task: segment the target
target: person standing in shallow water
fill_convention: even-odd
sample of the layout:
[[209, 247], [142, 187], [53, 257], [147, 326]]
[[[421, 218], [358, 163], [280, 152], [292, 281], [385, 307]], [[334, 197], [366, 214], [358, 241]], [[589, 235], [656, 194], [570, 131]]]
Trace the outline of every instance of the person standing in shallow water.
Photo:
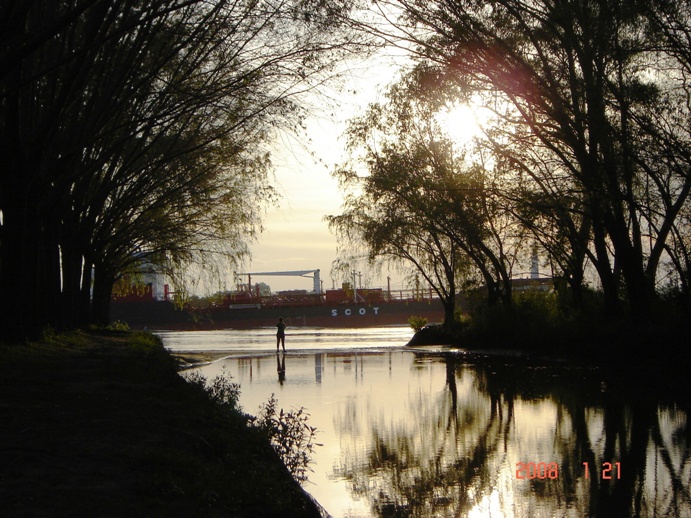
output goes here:
[[277, 325], [276, 324], [277, 330], [277, 335], [276, 333], [277, 341], [277, 353], [279, 349], [279, 345], [282, 345], [284, 352], [285, 350], [285, 330], [286, 326], [282, 318], [279, 318]]

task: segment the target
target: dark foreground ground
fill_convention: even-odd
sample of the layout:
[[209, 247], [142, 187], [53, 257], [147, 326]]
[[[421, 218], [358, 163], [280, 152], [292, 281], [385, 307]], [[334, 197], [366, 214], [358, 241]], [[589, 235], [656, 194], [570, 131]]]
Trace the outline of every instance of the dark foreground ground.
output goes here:
[[320, 516], [316, 506], [292, 478], [264, 438], [246, 426], [243, 417], [221, 410], [199, 389], [184, 382], [176, 372], [175, 362], [164, 350], [140, 336], [123, 333], [82, 333], [65, 337], [56, 337], [43, 344], [0, 346], [0, 516], [52, 516]]

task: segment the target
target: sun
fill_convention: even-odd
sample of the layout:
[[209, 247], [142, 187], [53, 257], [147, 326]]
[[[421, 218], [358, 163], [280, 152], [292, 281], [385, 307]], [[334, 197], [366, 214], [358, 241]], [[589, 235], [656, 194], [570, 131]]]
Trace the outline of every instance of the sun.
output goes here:
[[490, 119], [490, 115], [487, 109], [482, 107], [479, 103], [472, 100], [468, 103], [457, 103], [450, 106], [437, 114], [436, 120], [445, 135], [457, 144], [464, 147], [471, 145], [475, 140], [482, 137]]

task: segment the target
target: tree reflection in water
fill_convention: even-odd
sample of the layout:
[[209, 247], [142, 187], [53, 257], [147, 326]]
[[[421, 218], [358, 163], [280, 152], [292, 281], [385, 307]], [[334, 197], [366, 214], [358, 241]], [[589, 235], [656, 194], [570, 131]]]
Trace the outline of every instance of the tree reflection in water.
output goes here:
[[[447, 382], [431, 395], [409, 394], [408, 415], [386, 421], [382, 416], [372, 415], [370, 448], [346, 459], [338, 472], [348, 480], [354, 497], [365, 498], [378, 516], [470, 516], [474, 515], [523, 516], [691, 516], [691, 435], [688, 424], [688, 406], [658, 402], [672, 399], [649, 393], [649, 386], [627, 387], [603, 383], [602, 374], [593, 370], [506, 364], [469, 365], [456, 355], [439, 356], [418, 355], [416, 363], [445, 362]], [[550, 478], [541, 470], [541, 477], [517, 479], [517, 463], [558, 463], [558, 477]], [[348, 425], [345, 421], [337, 424], [345, 434]], [[607, 472], [607, 462], [614, 463]]]

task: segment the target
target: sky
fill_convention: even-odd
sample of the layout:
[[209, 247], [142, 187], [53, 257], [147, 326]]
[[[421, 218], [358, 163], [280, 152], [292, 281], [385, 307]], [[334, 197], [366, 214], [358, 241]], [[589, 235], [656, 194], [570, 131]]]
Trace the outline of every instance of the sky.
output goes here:
[[[273, 159], [276, 168], [274, 185], [282, 199], [267, 210], [264, 220], [264, 231], [251, 247], [251, 258], [242, 272], [269, 272], [319, 269], [324, 289], [338, 288], [345, 279], [331, 277], [332, 262], [338, 257], [338, 239], [329, 230], [323, 217], [342, 213], [343, 194], [331, 172], [346, 159], [344, 134], [348, 120], [363, 113], [370, 103], [383, 100], [383, 92], [394, 80], [399, 70], [408, 63], [404, 57], [393, 55], [374, 59], [346, 76], [343, 90], [349, 94], [339, 94], [336, 106], [325, 103], [325, 108], [306, 120], [306, 140], [299, 142], [286, 136], [278, 140]], [[481, 133], [481, 127], [486, 124], [488, 115], [476, 106], [461, 105], [439, 116], [449, 135], [460, 142], [466, 142]], [[374, 273], [360, 268], [362, 287], [387, 287], [387, 276], [391, 278], [391, 289], [408, 289], [400, 271], [392, 269]], [[264, 282], [270, 285], [273, 291], [296, 289], [312, 290], [312, 279], [298, 277], [252, 276], [252, 283]], [[244, 276], [241, 282], [248, 282]]]
[[[305, 139], [299, 141], [284, 134], [278, 138], [272, 160], [275, 166], [274, 186], [282, 198], [267, 210], [264, 219], [264, 230], [256, 242], [251, 245], [251, 258], [244, 266], [241, 272], [271, 272], [319, 269], [324, 289], [338, 288], [345, 279], [331, 277], [332, 264], [338, 256], [338, 239], [329, 230], [324, 216], [342, 214], [343, 195], [337, 181], [330, 173], [346, 159], [344, 134], [349, 120], [363, 113], [370, 103], [383, 100], [383, 92], [411, 61], [399, 51], [389, 49], [388, 53], [376, 56], [358, 65], [352, 66], [342, 79], [342, 87], [339, 92], [326, 92], [322, 103], [319, 98], [315, 104], [321, 106], [304, 122], [306, 129]], [[461, 106], [440, 115], [440, 121], [445, 125], [450, 136], [460, 142], [466, 142], [481, 132], [481, 126], [487, 123], [487, 114], [475, 107]], [[378, 273], [361, 268], [362, 276], [357, 282], [366, 287], [387, 287], [387, 277], [391, 278], [391, 289], [404, 289], [409, 287], [405, 282], [403, 273], [394, 269], [385, 269]], [[253, 275], [251, 283], [265, 282], [274, 291], [296, 289], [313, 290], [312, 278], [264, 276]], [[242, 282], [247, 282], [247, 276], [242, 276]]]
[[[331, 264], [337, 254], [337, 239], [328, 229], [323, 216], [340, 213], [342, 198], [337, 182], [330, 173], [341, 157], [338, 123], [325, 120], [311, 120], [307, 122], [308, 134], [312, 135], [312, 142], [298, 143], [285, 138], [281, 139], [283, 147], [274, 154], [275, 169], [273, 185], [280, 195], [278, 202], [267, 208], [264, 218], [264, 230], [259, 236], [257, 242], [251, 245], [251, 259], [247, 267], [250, 272], [261, 272], [320, 269], [325, 289], [332, 287], [329, 275]], [[312, 289], [312, 280], [295, 277], [255, 277], [252, 282], [267, 282], [273, 290], [298, 289]], [[311, 148], [316, 156], [309, 154]]]
[[[300, 141], [284, 135], [279, 138], [272, 159], [275, 167], [273, 184], [282, 199], [267, 209], [264, 219], [264, 230], [250, 247], [251, 257], [244, 266], [243, 272], [269, 272], [319, 269], [324, 289], [338, 288], [344, 279], [331, 277], [332, 262], [338, 257], [338, 239], [329, 230], [324, 217], [342, 213], [343, 195], [331, 173], [345, 158], [345, 139], [343, 135], [348, 120], [363, 112], [368, 104], [380, 99], [384, 88], [395, 78], [396, 66], [381, 58], [352, 69], [345, 79], [344, 94], [338, 94], [337, 106], [325, 104], [325, 109], [319, 110], [304, 121], [306, 128], [306, 139]], [[252, 276], [252, 284], [265, 281], [273, 291], [296, 289], [313, 290], [312, 278], [265, 276]], [[378, 278], [363, 271], [362, 284], [377, 287], [386, 285], [386, 271]], [[402, 287], [399, 273], [392, 271], [392, 287]]]

